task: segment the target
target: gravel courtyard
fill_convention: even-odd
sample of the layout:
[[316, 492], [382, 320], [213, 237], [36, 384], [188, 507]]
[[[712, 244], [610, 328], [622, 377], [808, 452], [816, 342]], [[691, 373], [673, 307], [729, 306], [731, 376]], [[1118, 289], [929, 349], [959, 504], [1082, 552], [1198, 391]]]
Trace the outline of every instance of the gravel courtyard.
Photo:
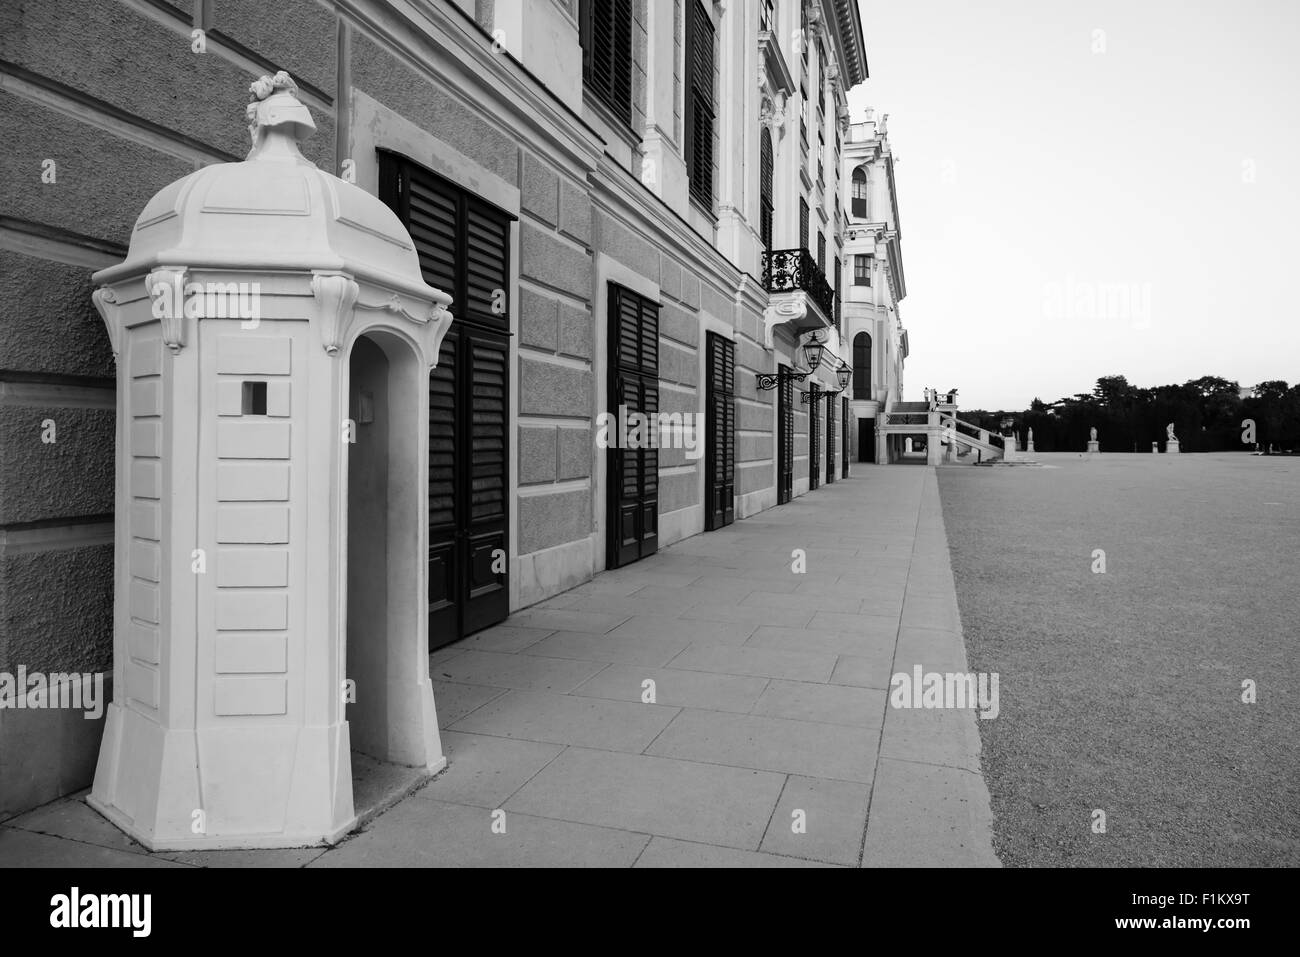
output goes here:
[[[1039, 455], [1041, 466], [948, 467], [937, 470], [970, 667], [1000, 674], [1001, 714], [980, 723], [984, 768], [995, 814], [994, 847], [1005, 866], [1296, 866], [1300, 858], [1300, 458], [1253, 457], [1241, 454], [1193, 455]], [[1243, 680], [1257, 684], [1258, 703], [1242, 703]], [[1106, 833], [1093, 833], [1094, 810], [1105, 810]], [[1105, 572], [1094, 573], [1096, 549], [1104, 550]]]

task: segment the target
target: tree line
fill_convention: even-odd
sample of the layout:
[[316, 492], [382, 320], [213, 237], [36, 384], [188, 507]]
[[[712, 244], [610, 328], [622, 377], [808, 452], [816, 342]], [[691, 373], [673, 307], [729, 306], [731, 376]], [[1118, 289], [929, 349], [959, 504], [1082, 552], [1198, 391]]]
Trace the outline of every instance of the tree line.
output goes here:
[[1019, 411], [962, 410], [960, 418], [993, 432], [1004, 432], [1003, 422], [1010, 417], [1020, 448], [1025, 448], [1028, 430], [1032, 428], [1036, 452], [1085, 451], [1091, 429], [1096, 427], [1102, 452], [1147, 452], [1156, 441], [1163, 450], [1167, 424], [1172, 422], [1183, 452], [1245, 451], [1300, 452], [1300, 382], [1293, 386], [1282, 380], [1266, 381], [1244, 391], [1237, 382], [1210, 375], [1181, 384], [1141, 388], [1131, 385], [1122, 374], [1099, 377], [1092, 393], [1081, 393], [1047, 403], [1035, 397], [1028, 409]]

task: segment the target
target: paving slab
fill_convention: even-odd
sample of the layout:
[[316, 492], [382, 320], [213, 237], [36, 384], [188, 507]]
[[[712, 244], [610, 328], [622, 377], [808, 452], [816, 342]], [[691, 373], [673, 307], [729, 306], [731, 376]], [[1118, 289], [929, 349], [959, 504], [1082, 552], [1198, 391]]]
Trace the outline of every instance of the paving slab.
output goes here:
[[801, 629], [761, 626], [745, 641], [745, 647], [821, 653], [829, 655], [854, 655], [864, 657], [893, 657], [896, 630], [885, 634], [868, 635], [815, 629], [811, 628]]
[[449, 766], [418, 793], [421, 797], [450, 803], [492, 808], [500, 807], [505, 800], [564, 750], [564, 745], [511, 739], [503, 737], [448, 731], [442, 734], [442, 742]]
[[153, 855], [133, 853], [93, 844], [87, 844], [53, 835], [0, 825], [0, 867], [73, 868], [127, 868], [182, 867], [186, 865]]
[[862, 863], [863, 867], [977, 867], [1000, 866], [992, 850], [992, 821], [987, 790], [979, 773], [882, 757], [873, 793]]
[[681, 619], [700, 619], [719, 622], [735, 622], [802, 627], [808, 624], [815, 614], [813, 609], [759, 607], [750, 605], [727, 604], [715, 601], [697, 603], [682, 611]]
[[772, 678], [824, 682], [828, 680], [835, 666], [835, 656], [827, 654], [762, 648], [738, 647], [702, 642], [695, 642], [669, 663], [672, 668], [678, 669]]
[[883, 721], [886, 693], [878, 689], [778, 680], [772, 680], [752, 708], [751, 714], [797, 720], [843, 725], [879, 731]]
[[684, 709], [649, 747], [647, 753], [705, 763], [766, 770], [867, 783], [871, 781], [877, 751], [878, 735], [860, 728], [770, 717]]
[[688, 641], [740, 645], [758, 628], [757, 623], [724, 623], [706, 620], [665, 619], [651, 616], [634, 616], [614, 629], [610, 634], [616, 636], [633, 636], [651, 639], [683, 639]]
[[452, 726], [450, 730], [550, 743], [635, 752], [643, 751], [677, 714], [678, 708], [579, 696], [520, 691], [512, 691], [477, 710]]
[[645, 681], [653, 681], [654, 703], [661, 705], [746, 713], [752, 710], [769, 684], [769, 679], [763, 678], [680, 670], [612, 665], [579, 686], [570, 694], [628, 701], [642, 701], [646, 692]]
[[521, 627], [513, 625], [501, 624], [487, 629], [465, 639], [454, 646], [464, 650], [474, 650], [507, 653], [520, 652], [553, 633], [551, 629]]
[[871, 790], [863, 784], [798, 776], [790, 776], [761, 846], [760, 850], [848, 866], [858, 865]]
[[506, 810], [742, 849], [757, 850], [786, 779], [782, 774], [659, 757], [575, 748], [568, 749], [505, 803]]
[[652, 639], [639, 636], [611, 634], [600, 636], [575, 632], [558, 632], [528, 648], [531, 655], [649, 666], [663, 666], [691, 643], [687, 640]]
[[606, 663], [517, 654], [516, 655], [473, 651], [467, 651], [462, 655], [440, 664], [431, 676], [436, 680], [501, 688], [564, 692], [572, 689], [603, 668]]
[[601, 634], [612, 630], [628, 618], [628, 614], [614, 614], [594, 611], [560, 609], [528, 609], [518, 613], [510, 618], [509, 623], [516, 626], [545, 629], [553, 631], [580, 631]]
[[868, 688], [889, 689], [892, 672], [892, 657], [883, 655], [872, 657], [841, 655], [837, 658], [830, 681], [831, 684]]
[[654, 836], [634, 866], [638, 868], [812, 868], [833, 866], [820, 862], [751, 851], [746, 851]]
[[[72, 842], [97, 846], [126, 853], [149, 854], [149, 850], [125, 834], [87, 804], [85, 800], [88, 790], [53, 801], [8, 820], [4, 826], [60, 837]], [[0, 855], [0, 865], [4, 856]]]
[[439, 727], [446, 728], [482, 705], [506, 693], [504, 688], [464, 684], [446, 681], [434, 680], [432, 685]]
[[504, 818], [504, 833], [495, 832], [493, 810], [412, 797], [371, 823], [369, 827], [313, 861], [308, 867], [631, 867], [648, 842], [648, 835], [590, 826], [507, 811]]

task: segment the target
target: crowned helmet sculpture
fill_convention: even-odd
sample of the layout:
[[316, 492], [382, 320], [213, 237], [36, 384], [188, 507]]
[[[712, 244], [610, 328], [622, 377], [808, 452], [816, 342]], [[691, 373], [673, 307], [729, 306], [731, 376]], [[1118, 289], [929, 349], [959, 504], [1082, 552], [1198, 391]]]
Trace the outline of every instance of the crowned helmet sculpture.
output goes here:
[[297, 98], [298, 86], [287, 72], [279, 71], [274, 76], [264, 75], [250, 85], [251, 100], [246, 109], [252, 146], [249, 158], [260, 152], [266, 140], [266, 130], [282, 126], [287, 126], [293, 140], [298, 141], [305, 139], [315, 131], [316, 127], [309, 111]]

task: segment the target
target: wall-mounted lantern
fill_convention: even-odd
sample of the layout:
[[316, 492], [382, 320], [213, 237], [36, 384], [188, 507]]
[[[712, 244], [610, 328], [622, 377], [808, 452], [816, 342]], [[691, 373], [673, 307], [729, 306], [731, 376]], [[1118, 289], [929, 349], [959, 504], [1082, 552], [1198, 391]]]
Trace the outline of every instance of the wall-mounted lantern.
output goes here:
[[814, 332], [803, 346], [805, 361], [809, 370], [816, 370], [821, 363], [824, 350], [824, 333]]

